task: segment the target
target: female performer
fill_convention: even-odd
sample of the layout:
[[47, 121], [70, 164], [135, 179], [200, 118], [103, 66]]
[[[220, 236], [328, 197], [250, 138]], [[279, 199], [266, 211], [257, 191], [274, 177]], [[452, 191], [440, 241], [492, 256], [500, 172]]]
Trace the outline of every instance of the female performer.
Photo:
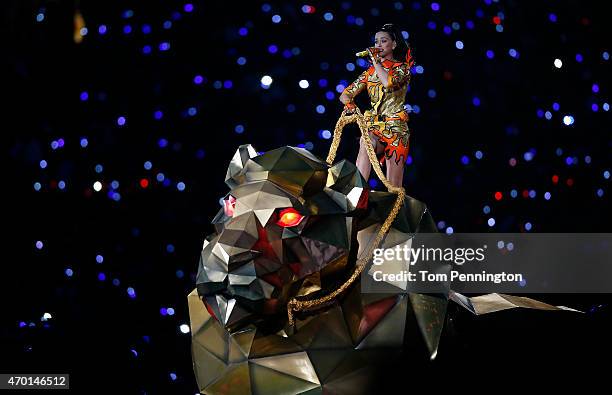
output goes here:
[[[351, 115], [355, 110], [354, 97], [366, 87], [372, 107], [363, 114], [377, 155], [384, 150], [386, 160], [387, 178], [394, 186], [402, 186], [404, 166], [407, 159], [409, 144], [408, 114], [404, 107], [405, 97], [410, 79], [410, 69], [414, 62], [411, 55], [411, 51], [398, 28], [392, 24], [385, 24], [375, 35], [375, 48], [368, 48], [372, 65], [344, 90], [340, 97], [340, 101], [344, 104], [344, 112]], [[356, 163], [358, 168], [366, 180], [370, 177], [371, 166], [364, 143], [360, 138], [360, 148]]]

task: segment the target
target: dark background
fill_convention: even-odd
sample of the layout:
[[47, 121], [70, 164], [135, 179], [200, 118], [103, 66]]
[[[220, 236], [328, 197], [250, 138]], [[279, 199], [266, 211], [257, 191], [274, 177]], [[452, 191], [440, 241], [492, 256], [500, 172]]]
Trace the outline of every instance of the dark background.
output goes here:
[[[608, 232], [610, 228], [609, 176], [611, 151], [609, 100], [609, 27], [604, 1], [440, 1], [436, 12], [429, 1], [311, 2], [313, 13], [303, 13], [301, 2], [75, 1], [3, 1], [3, 102], [2, 133], [7, 161], [3, 172], [5, 243], [2, 264], [2, 311], [0, 372], [68, 372], [77, 393], [108, 387], [127, 393], [197, 393], [190, 360], [190, 336], [180, 332], [180, 324], [189, 324], [186, 296], [192, 289], [203, 237], [212, 231], [211, 221], [227, 188], [224, 183], [225, 168], [239, 144], [250, 143], [260, 152], [285, 145], [304, 146], [324, 158], [331, 142], [320, 131], [332, 131], [341, 110], [336, 86], [349, 84], [366, 65], [355, 61], [354, 52], [367, 48], [379, 26], [392, 21], [408, 33], [417, 64], [406, 101], [411, 106], [411, 153], [404, 183], [409, 195], [427, 203], [441, 231], [468, 232]], [[606, 379], [596, 358], [606, 359], [610, 351], [609, 295], [538, 295], [541, 300], [582, 309], [585, 314], [512, 311], [479, 318], [457, 311], [443, 338], [437, 362], [410, 361], [406, 371], [417, 369], [423, 379], [444, 377], [454, 387], [474, 388], [486, 376], [493, 382], [519, 376], [512, 389], [524, 390], [527, 378], [591, 383]], [[354, 126], [347, 127], [338, 158], [355, 158], [359, 134]], [[75, 13], [81, 14], [88, 30], [80, 44], [73, 39]], [[264, 74], [274, 78], [268, 90], [260, 85]], [[365, 111], [368, 99], [362, 94], [357, 103]], [[560, 70], [552, 65], [556, 57], [564, 61]], [[161, 309], [174, 308], [174, 315], [161, 315]], [[301, 79], [310, 81], [307, 90], [298, 86]], [[564, 125], [563, 117], [573, 116], [574, 124]], [[100, 193], [92, 189], [95, 181], [103, 183]], [[280, 23], [272, 23], [273, 14], [282, 16]], [[333, 20], [325, 21], [324, 13], [333, 13]], [[40, 321], [47, 311], [53, 318]]]

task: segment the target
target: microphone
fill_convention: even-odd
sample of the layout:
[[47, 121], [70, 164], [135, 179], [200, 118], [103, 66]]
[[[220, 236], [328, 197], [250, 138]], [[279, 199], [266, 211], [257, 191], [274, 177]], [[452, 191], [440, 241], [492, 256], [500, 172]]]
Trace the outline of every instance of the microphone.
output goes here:
[[[356, 53], [355, 56], [360, 57], [369, 57], [369, 52], [368, 50], [364, 50]], [[369, 49], [372, 49], [375, 53], [378, 52], [382, 52], [382, 49], [373, 47]]]

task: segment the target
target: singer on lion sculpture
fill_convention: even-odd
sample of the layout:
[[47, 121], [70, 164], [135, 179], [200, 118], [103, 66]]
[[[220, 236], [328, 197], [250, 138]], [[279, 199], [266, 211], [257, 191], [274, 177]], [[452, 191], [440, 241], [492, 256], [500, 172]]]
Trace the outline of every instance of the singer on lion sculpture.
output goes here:
[[223, 200], [223, 207], [213, 220], [216, 232], [205, 239], [199, 264], [195, 289], [188, 297], [191, 323], [193, 364], [200, 392], [207, 394], [345, 394], [374, 393], [393, 356], [410, 349], [410, 345], [421, 344], [429, 358], [435, 358], [450, 298], [477, 314], [519, 306], [544, 309], [556, 308], [530, 299], [494, 294], [472, 299], [456, 294], [362, 294], [360, 283], [367, 271], [356, 271], [360, 262], [368, 262], [371, 244], [391, 217], [382, 247], [389, 248], [406, 243], [416, 232], [437, 232], [434, 222], [426, 204], [407, 196], [400, 201], [395, 193], [370, 190], [354, 164], [344, 160], [331, 165], [303, 149], [285, 146], [259, 155], [250, 145], [239, 146], [227, 170], [226, 183], [230, 190]]

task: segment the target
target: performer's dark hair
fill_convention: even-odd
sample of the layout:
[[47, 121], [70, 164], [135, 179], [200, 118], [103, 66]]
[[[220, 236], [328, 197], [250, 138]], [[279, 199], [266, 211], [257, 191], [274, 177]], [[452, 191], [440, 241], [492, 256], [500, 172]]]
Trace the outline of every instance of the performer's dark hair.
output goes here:
[[396, 25], [389, 23], [382, 26], [383, 27], [376, 31], [380, 31], [388, 33], [395, 42], [396, 40], [396, 47], [393, 51], [393, 57], [397, 60], [404, 61], [409, 47], [408, 43], [404, 39], [402, 33]]

